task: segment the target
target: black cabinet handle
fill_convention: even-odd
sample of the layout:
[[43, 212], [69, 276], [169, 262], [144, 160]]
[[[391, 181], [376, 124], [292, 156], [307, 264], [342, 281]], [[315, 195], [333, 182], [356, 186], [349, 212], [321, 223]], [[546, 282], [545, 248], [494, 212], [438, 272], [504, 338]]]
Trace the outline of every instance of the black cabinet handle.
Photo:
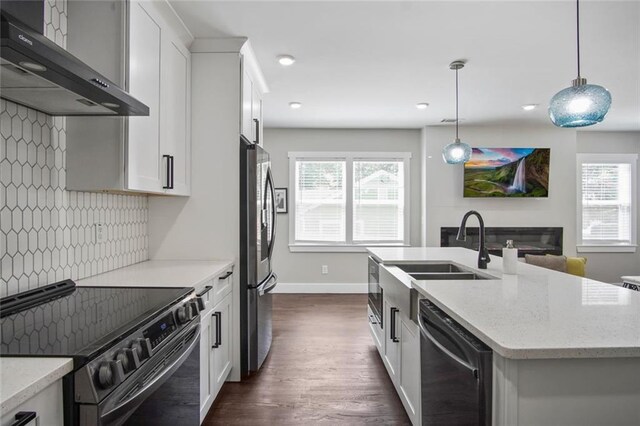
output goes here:
[[33, 411], [22, 411], [24, 412], [19, 412], [15, 414], [15, 422], [14, 422], [9, 426], [25, 426], [30, 422], [36, 419], [37, 415], [37, 413]]
[[399, 309], [392, 307], [390, 310], [390, 322], [391, 320], [390, 329], [390, 337], [393, 342], [399, 342], [399, 340], [396, 335], [396, 316], [395, 314], [399, 312]]
[[170, 189], [174, 189], [174, 162], [175, 158], [174, 156], [170, 156], [171, 169], [170, 188]]
[[255, 144], [259, 144], [260, 138], [260, 133], [259, 135], [260, 129], [260, 123], [259, 119], [253, 119], [255, 126]]
[[229, 278], [233, 273], [233, 271], [230, 271], [228, 272], [223, 276], [219, 278], [219, 280], [223, 280]]
[[212, 349], [219, 348], [221, 345], [221, 335], [222, 331], [221, 316], [221, 312], [214, 312], [211, 316], [216, 318], [216, 335], [214, 343], [212, 346]]
[[166, 181], [164, 187], [163, 185], [163, 189], [173, 189], [173, 156], [169, 155], [163, 155], [163, 159], [166, 159]]

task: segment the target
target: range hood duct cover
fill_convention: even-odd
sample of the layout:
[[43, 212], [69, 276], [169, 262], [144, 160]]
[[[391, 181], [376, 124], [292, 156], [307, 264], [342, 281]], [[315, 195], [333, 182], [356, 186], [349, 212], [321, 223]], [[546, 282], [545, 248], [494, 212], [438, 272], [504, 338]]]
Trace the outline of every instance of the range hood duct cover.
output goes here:
[[43, 35], [44, 11], [43, 0], [12, 1], [3, 0], [0, 4], [0, 97], [53, 116], [149, 116], [149, 108], [90, 67]]

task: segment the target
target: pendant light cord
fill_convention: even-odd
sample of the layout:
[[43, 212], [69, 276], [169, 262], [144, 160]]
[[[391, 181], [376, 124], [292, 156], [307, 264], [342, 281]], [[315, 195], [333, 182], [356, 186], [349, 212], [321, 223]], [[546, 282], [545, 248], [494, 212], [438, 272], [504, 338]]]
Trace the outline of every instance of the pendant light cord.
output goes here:
[[578, 81], [581, 77], [580, 66], [580, 19], [579, 4], [579, 0], [576, 0], [576, 34], [577, 56], [577, 67]]
[[456, 142], [459, 138], [458, 133], [459, 122], [458, 107], [459, 102], [458, 99], [458, 68], [455, 69], [456, 81]]

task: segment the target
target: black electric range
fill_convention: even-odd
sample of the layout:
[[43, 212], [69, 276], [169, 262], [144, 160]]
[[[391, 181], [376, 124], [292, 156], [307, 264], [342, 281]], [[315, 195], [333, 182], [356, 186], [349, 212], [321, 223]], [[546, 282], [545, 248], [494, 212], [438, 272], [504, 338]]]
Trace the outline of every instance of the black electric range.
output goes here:
[[[131, 415], [131, 408], [139, 406], [144, 399], [132, 400], [142, 390], [149, 391], [152, 384], [156, 387], [170, 376], [163, 366], [181, 364], [199, 341], [199, 312], [203, 307], [202, 302], [195, 294], [193, 288], [76, 287], [74, 281], [67, 280], [0, 299], [0, 356], [55, 357], [71, 357], [74, 362], [73, 372], [63, 378], [63, 387], [65, 402], [65, 424], [118, 424]], [[117, 409], [126, 405], [125, 412]]]

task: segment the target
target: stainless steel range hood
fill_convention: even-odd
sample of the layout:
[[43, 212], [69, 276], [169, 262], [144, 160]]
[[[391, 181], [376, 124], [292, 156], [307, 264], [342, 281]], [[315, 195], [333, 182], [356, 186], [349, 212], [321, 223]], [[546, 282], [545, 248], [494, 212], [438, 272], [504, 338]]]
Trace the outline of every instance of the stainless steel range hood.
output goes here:
[[[3, 0], [0, 6], [1, 19], [0, 24], [1, 39], [0, 52], [0, 97], [54, 116], [149, 116], [149, 108], [68, 52], [47, 38], [34, 28], [42, 21], [42, 17], [32, 15], [39, 13], [44, 14], [44, 8], [41, 1], [24, 1], [20, 4], [30, 4], [28, 8], [12, 7], [16, 2]], [[23, 22], [30, 22], [30, 26]]]

